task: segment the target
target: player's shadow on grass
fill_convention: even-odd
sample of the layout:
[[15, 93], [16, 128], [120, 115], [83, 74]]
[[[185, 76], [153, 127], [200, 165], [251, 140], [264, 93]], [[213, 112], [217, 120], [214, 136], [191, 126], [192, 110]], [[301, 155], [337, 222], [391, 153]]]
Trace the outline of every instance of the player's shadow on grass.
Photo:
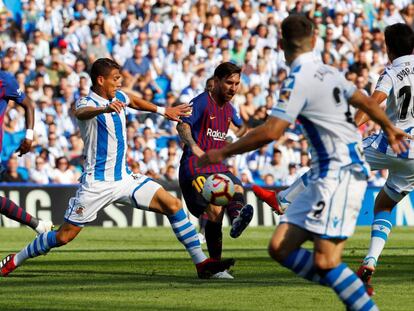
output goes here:
[[[79, 284], [86, 286], [106, 285], [109, 279], [112, 285], [119, 284], [124, 287], [125, 283], [135, 284], [135, 288], [139, 287], [140, 282], [153, 284], [154, 288], [164, 283], [176, 283], [179, 287], [190, 288], [196, 285], [203, 286], [203, 284], [218, 283], [225, 287], [256, 286], [294, 286], [302, 281], [298, 279], [292, 282], [291, 272], [287, 270], [277, 273], [272, 273], [275, 263], [269, 258], [256, 258], [254, 263], [266, 268], [261, 272], [252, 272], [245, 264], [239, 268], [235, 265], [235, 280], [201, 280], [197, 278], [196, 270], [187, 259], [134, 259], [98, 259], [46, 261], [33, 262], [12, 274], [7, 281], [7, 286], [29, 286], [39, 284], [46, 285], [57, 282], [61, 279], [67, 286]], [[246, 264], [253, 258], [244, 258]], [[24, 284], [20, 283], [22, 278], [27, 278]], [[143, 284], [142, 290], [146, 288]]]
[[[152, 248], [139, 249], [141, 248], [136, 249], [126, 248], [128, 249], [116, 248], [117, 249], [112, 248], [86, 249], [79, 248], [77, 249], [60, 249], [53, 252], [78, 253], [97, 253], [112, 252], [114, 251], [122, 253], [122, 252], [129, 253], [166, 253], [170, 252], [177, 253], [183, 253], [184, 250], [179, 248], [171, 248], [165, 249], [167, 248], [161, 249], [157, 248], [151, 249]], [[257, 252], [263, 251], [267, 252], [266, 248], [229, 248], [225, 250], [228, 252]], [[8, 250], [4, 250], [5, 253]]]

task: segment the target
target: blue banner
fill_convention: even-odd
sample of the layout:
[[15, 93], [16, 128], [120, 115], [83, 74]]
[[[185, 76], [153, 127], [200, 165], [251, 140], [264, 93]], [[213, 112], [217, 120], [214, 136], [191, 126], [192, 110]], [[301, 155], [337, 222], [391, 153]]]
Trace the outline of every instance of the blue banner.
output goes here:
[[[392, 214], [392, 222], [394, 226], [414, 226], [414, 194], [411, 193], [398, 203], [396, 208], [393, 209]], [[376, 187], [371, 187], [367, 189], [360, 213], [357, 221], [357, 225], [364, 226], [371, 225], [373, 220], [373, 215], [375, 199], [381, 189]]]
[[[0, 196], [6, 196], [25, 209], [31, 214], [43, 219], [52, 220], [55, 224], [59, 224], [63, 222], [63, 216], [68, 205], [69, 199], [76, 194], [77, 185], [53, 185], [53, 184], [42, 186], [31, 184], [0, 184]], [[141, 227], [146, 226], [150, 227], [163, 226], [168, 226], [169, 223], [167, 218], [157, 214], [145, 212], [141, 210], [117, 204], [113, 204], [100, 211], [96, 220], [90, 225], [109, 227]], [[252, 190], [246, 188], [246, 201], [253, 206], [255, 211], [250, 226], [254, 227], [259, 226], [276, 226], [279, 222], [279, 216], [272, 212], [271, 208], [256, 198]], [[414, 194], [410, 194], [401, 201], [394, 210], [392, 214], [392, 219], [393, 225], [402, 226], [414, 226]], [[370, 226], [373, 219], [373, 211], [375, 199], [381, 188], [368, 188], [366, 192], [361, 211], [356, 225], [363, 226]], [[18, 227], [21, 225], [0, 214], [0, 227]], [[164, 187], [171, 193], [181, 199], [181, 192], [178, 185], [164, 184]], [[229, 220], [226, 216], [223, 220], [223, 226], [229, 226]], [[196, 224], [199, 220], [189, 214], [191, 220]], [[183, 205], [186, 210], [185, 201]]]

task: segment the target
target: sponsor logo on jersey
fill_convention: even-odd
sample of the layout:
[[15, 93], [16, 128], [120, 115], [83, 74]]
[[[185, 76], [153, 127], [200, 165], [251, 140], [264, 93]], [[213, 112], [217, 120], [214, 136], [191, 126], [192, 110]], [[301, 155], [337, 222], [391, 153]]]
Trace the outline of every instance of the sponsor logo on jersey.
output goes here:
[[207, 131], [207, 136], [211, 137], [214, 139], [212, 140], [225, 141], [226, 139], [226, 134], [225, 132], [221, 132], [218, 130], [213, 130], [210, 128], [208, 128]]

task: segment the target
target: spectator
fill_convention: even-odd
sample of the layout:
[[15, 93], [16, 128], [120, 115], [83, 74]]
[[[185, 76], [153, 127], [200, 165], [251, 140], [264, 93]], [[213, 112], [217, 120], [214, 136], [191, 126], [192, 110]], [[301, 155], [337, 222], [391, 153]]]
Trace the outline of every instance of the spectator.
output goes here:
[[56, 159], [56, 161], [55, 168], [52, 173], [53, 178], [53, 182], [59, 184], [73, 184], [77, 182], [77, 180], [76, 176], [71, 168], [70, 168], [68, 159], [65, 157], [60, 157]]
[[8, 161], [6, 171], [1, 177], [1, 181], [4, 182], [23, 182], [25, 181], [21, 174], [18, 171], [18, 164], [17, 157], [13, 154]]
[[40, 156], [37, 156], [35, 160], [35, 168], [31, 169], [29, 173], [31, 183], [32, 182], [38, 184], [48, 184], [50, 180], [49, 179], [49, 171], [47, 167], [44, 159]]
[[134, 47], [134, 52], [133, 57], [127, 59], [125, 63], [123, 68], [122, 73], [126, 79], [131, 79], [137, 75], [145, 75], [149, 70], [150, 63], [148, 59], [149, 58], [144, 57], [143, 54], [142, 48], [139, 43]]

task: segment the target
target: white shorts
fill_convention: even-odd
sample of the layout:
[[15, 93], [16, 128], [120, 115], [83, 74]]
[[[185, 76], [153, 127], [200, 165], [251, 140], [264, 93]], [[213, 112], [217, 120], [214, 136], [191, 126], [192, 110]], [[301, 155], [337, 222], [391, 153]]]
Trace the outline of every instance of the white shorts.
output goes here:
[[367, 184], [365, 174], [347, 169], [340, 172], [340, 178], [334, 178], [328, 177], [311, 180], [305, 190], [292, 202], [284, 215], [280, 217], [280, 222], [291, 223], [299, 227], [328, 239], [334, 238], [345, 239], [351, 236], [354, 232], [358, 215], [361, 207]]
[[137, 174], [132, 174], [119, 181], [103, 181], [83, 182], [78, 189], [75, 197], [70, 198], [68, 208], [65, 214], [65, 221], [78, 226], [82, 226], [96, 219], [98, 211], [113, 203], [119, 203], [133, 207], [143, 209], [148, 209], [152, 199], [156, 192], [161, 186], [145, 175]]
[[367, 161], [370, 165], [372, 170], [388, 169], [388, 177], [385, 185], [384, 190], [390, 198], [396, 202], [398, 202], [408, 193], [414, 189], [414, 159], [399, 158], [387, 155], [381, 152], [380, 152], [369, 146], [364, 149], [365, 156]]

